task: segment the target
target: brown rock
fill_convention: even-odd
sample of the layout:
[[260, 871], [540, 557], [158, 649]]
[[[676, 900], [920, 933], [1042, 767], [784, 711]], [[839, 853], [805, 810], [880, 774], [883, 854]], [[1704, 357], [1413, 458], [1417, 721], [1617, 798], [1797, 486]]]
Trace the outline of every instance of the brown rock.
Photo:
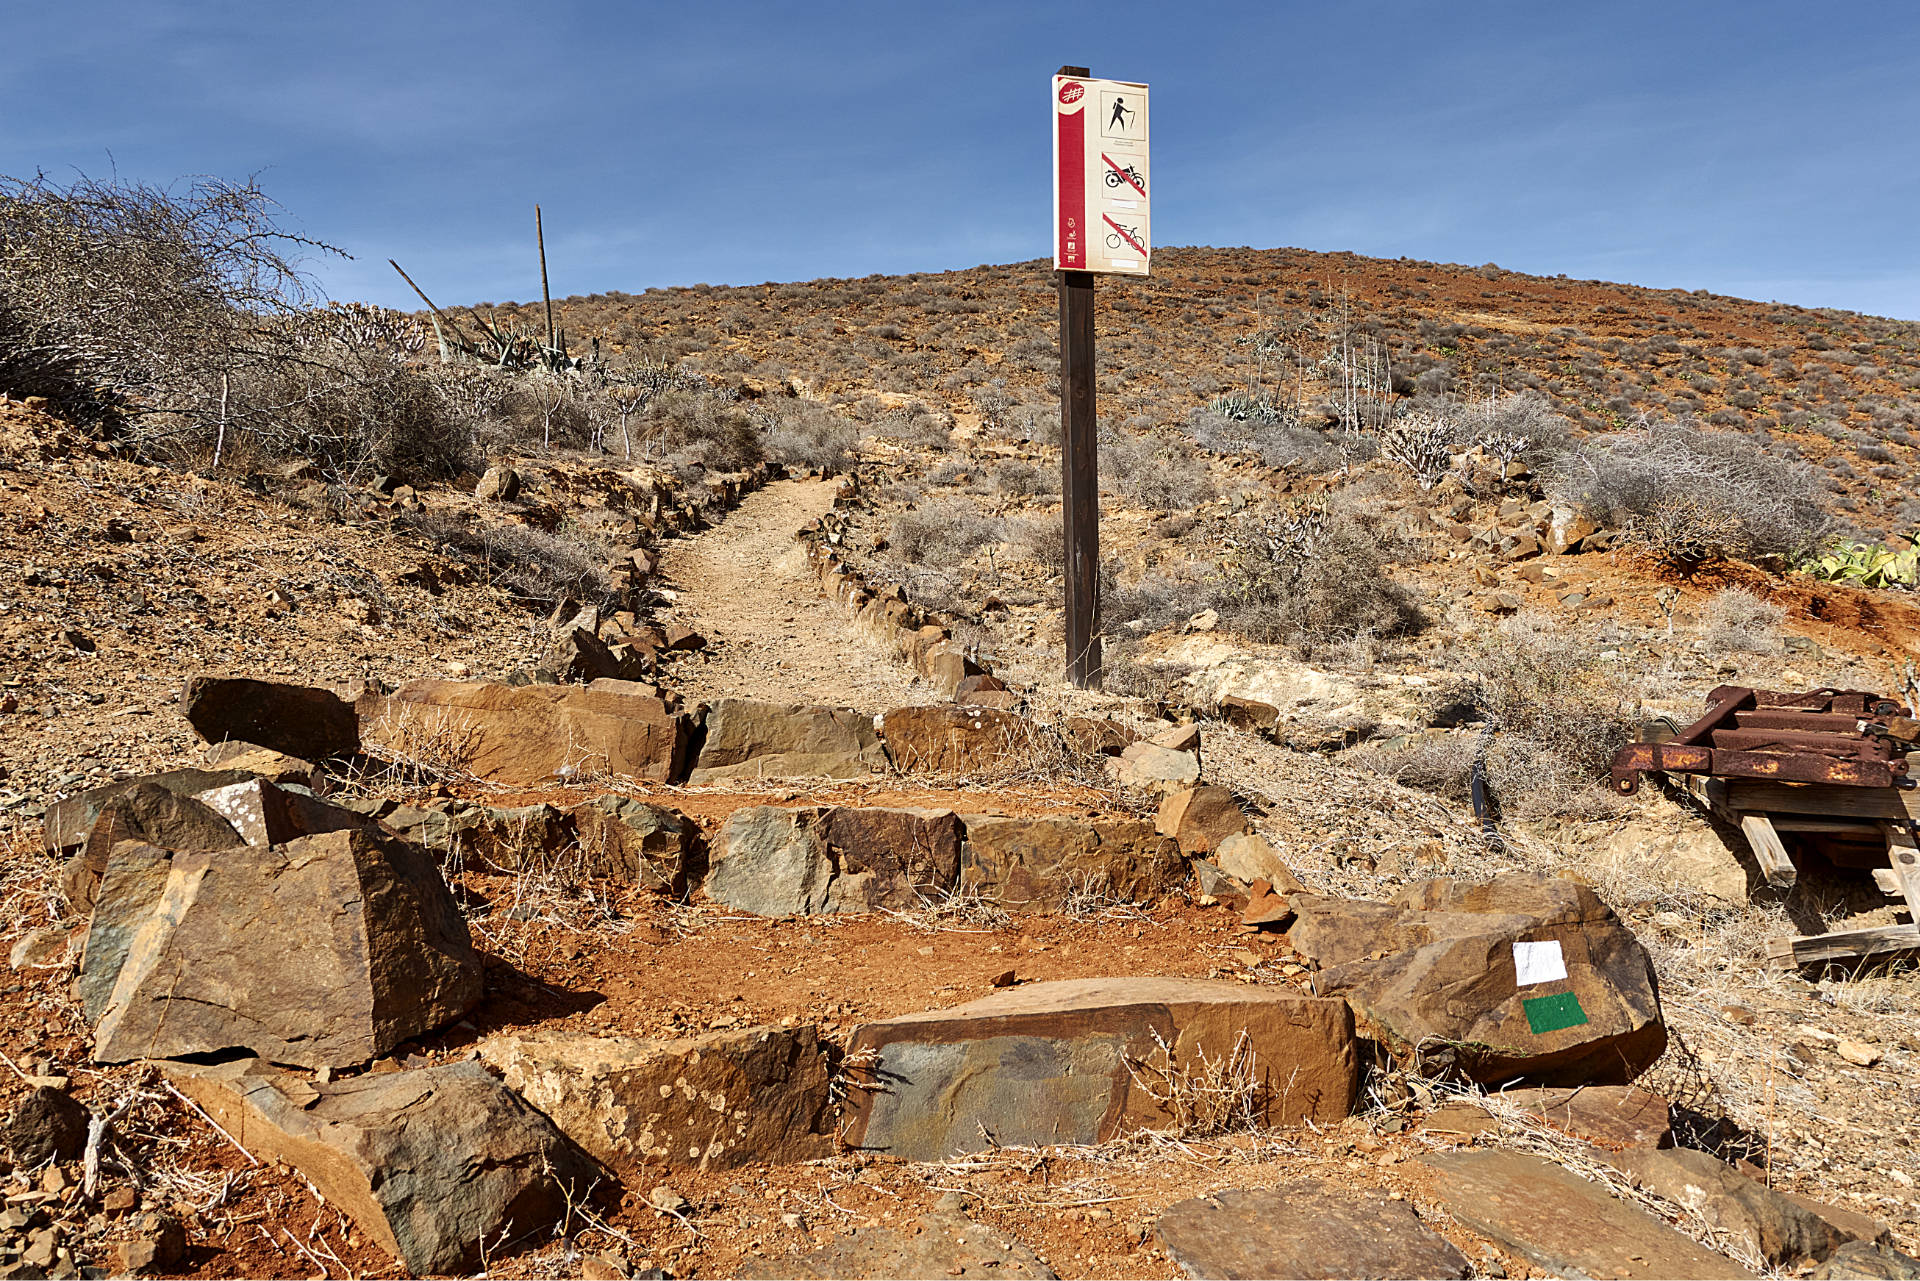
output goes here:
[[1200, 757], [1197, 752], [1178, 750], [1145, 740], [1131, 744], [1107, 764], [1108, 773], [1121, 785], [1165, 792], [1193, 786], [1199, 782], [1201, 775]]
[[851, 1090], [845, 1132], [848, 1143], [910, 1160], [942, 1160], [994, 1144], [1089, 1144], [1174, 1121], [1143, 1083], [1153, 1078], [1153, 1065], [1167, 1066], [1160, 1041], [1184, 1070], [1246, 1051], [1249, 1083], [1265, 1085], [1254, 1101], [1262, 1124], [1326, 1123], [1346, 1116], [1356, 1098], [1358, 1061], [1350, 1011], [1344, 1002], [1224, 981], [1151, 978], [1105, 978], [1024, 984], [958, 1007], [915, 1014], [856, 1028], [850, 1046], [855, 1055], [871, 1052], [870, 1065], [855, 1070], [858, 1078], [888, 1088]]
[[1671, 1106], [1668, 1100], [1634, 1087], [1597, 1085], [1570, 1089], [1516, 1089], [1503, 1091], [1500, 1096], [1557, 1129], [1608, 1148], [1670, 1148], [1674, 1143], [1671, 1127]]
[[1712, 1281], [1753, 1276], [1730, 1259], [1708, 1250], [1636, 1206], [1613, 1197], [1601, 1184], [1586, 1180], [1542, 1159], [1509, 1151], [1475, 1150], [1425, 1156], [1418, 1160], [1440, 1173], [1432, 1188], [1447, 1209], [1463, 1226], [1495, 1241], [1553, 1275], [1682, 1281]]
[[1060, 910], [1076, 897], [1104, 896], [1125, 904], [1151, 904], [1186, 880], [1187, 867], [1174, 840], [1157, 835], [1147, 822], [1131, 820], [1081, 820], [1062, 816], [1034, 819], [971, 815], [962, 817], [966, 840], [961, 853], [960, 885], [1014, 911]]
[[251, 1153], [294, 1166], [334, 1205], [344, 1210], [366, 1234], [418, 1276], [469, 1271], [484, 1245], [520, 1238], [564, 1218], [570, 1202], [583, 1202], [599, 1176], [593, 1162], [557, 1131], [551, 1123], [474, 1061], [355, 1077], [316, 1086], [251, 1059], [212, 1067], [167, 1066], [172, 1081]]
[[1156, 831], [1177, 841], [1183, 854], [1192, 856], [1209, 853], [1219, 848], [1222, 842], [1245, 831], [1247, 820], [1237, 801], [1227, 788], [1215, 786], [1200, 786], [1170, 793], [1161, 803], [1155, 822]]
[[1278, 894], [1304, 893], [1304, 888], [1269, 843], [1256, 833], [1247, 832], [1227, 837], [1220, 841], [1213, 860], [1221, 871], [1249, 885], [1256, 881], [1266, 880]]
[[1102, 718], [1080, 717], [1068, 717], [1062, 727], [1062, 734], [1071, 748], [1087, 755], [1118, 756], [1125, 748], [1139, 737], [1133, 730], [1114, 721]]
[[109, 802], [144, 784], [157, 786], [179, 797], [191, 797], [208, 789], [249, 779], [255, 775], [243, 769], [181, 769], [115, 782], [51, 804], [44, 819], [45, 844], [49, 851], [60, 856], [69, 855], [83, 846]]
[[99, 880], [113, 846], [124, 841], [142, 842], [177, 850], [215, 850], [246, 843], [233, 826], [214, 810], [192, 796], [181, 796], [154, 782], [138, 781], [105, 801], [83, 847], [62, 869], [62, 889], [78, 913], [91, 913]]
[[[369, 827], [367, 817], [296, 791], [285, 790], [263, 779], [253, 779], [201, 792], [193, 798], [226, 821], [247, 845], [281, 844], [304, 836]], [[197, 848], [173, 846], [155, 836], [142, 835], [139, 839], [170, 848]]]
[[997, 1230], [950, 1211], [936, 1211], [899, 1227], [876, 1225], [854, 1228], [818, 1249], [781, 1258], [748, 1257], [735, 1274], [745, 1281], [792, 1278], [820, 1281], [845, 1278], [978, 1278], [1011, 1281], [1045, 1281], [1057, 1275], [1028, 1248]]
[[946, 775], [978, 775], [1016, 768], [1029, 759], [1031, 738], [1035, 731], [1030, 723], [1005, 711], [980, 707], [943, 705], [903, 708], [885, 713], [877, 727], [894, 767], [904, 773]]
[[636, 1173], [648, 1166], [701, 1169], [808, 1161], [832, 1154], [827, 1062], [812, 1024], [790, 1028], [763, 1026], [673, 1041], [549, 1034], [491, 1037], [480, 1045], [481, 1058], [576, 1143], [620, 1174]]
[[[1298, 917], [1289, 934], [1295, 949], [1321, 968], [1315, 991], [1347, 996], [1372, 1033], [1395, 1056], [1488, 1083], [1526, 1082], [1554, 1086], [1627, 1083], [1658, 1058], [1667, 1043], [1650, 960], [1641, 945], [1589, 888], [1569, 879], [1513, 873], [1473, 886], [1442, 879], [1412, 885], [1388, 904], [1339, 900], [1304, 894], [1290, 896]], [[1524, 956], [1530, 973], [1518, 973]]]
[[552, 780], [602, 774], [671, 782], [682, 774], [689, 736], [687, 719], [670, 711], [662, 700], [570, 686], [547, 685], [515, 687], [494, 683], [423, 680], [410, 683], [389, 696], [363, 698], [360, 709], [368, 739], [403, 754], [425, 742], [436, 743], [478, 777], [511, 784], [536, 785]]
[[1696, 1210], [1713, 1228], [1742, 1243], [1776, 1268], [1794, 1268], [1826, 1259], [1853, 1236], [1805, 1206], [1751, 1178], [1704, 1152], [1680, 1148], [1661, 1150], [1638, 1148], [1606, 1156], [1606, 1161], [1633, 1177], [1635, 1183]]
[[958, 877], [962, 831], [960, 821], [951, 811], [932, 809], [897, 809], [870, 807], [836, 807], [825, 814], [823, 837], [837, 867], [828, 895], [828, 910], [841, 912], [881, 908], [907, 909], [951, 891]]
[[353, 707], [327, 689], [243, 678], [196, 676], [188, 681], [179, 704], [183, 715], [200, 735], [209, 742], [240, 741], [305, 760], [316, 761], [358, 753], [360, 745], [359, 726]]
[[1281, 925], [1292, 919], [1295, 913], [1288, 898], [1284, 895], [1276, 892], [1271, 884], [1264, 878], [1253, 882], [1248, 891], [1247, 902], [1242, 912], [1242, 923], [1248, 925]]
[[707, 713], [704, 738], [687, 781], [700, 783], [742, 778], [862, 778], [887, 772], [889, 763], [870, 716], [848, 709], [771, 703], [739, 699], [722, 699]]
[[1301, 1180], [1271, 1189], [1227, 1189], [1174, 1204], [1160, 1214], [1155, 1226], [1156, 1237], [1177, 1266], [1190, 1278], [1221, 1279], [1271, 1277], [1363, 1281], [1372, 1278], [1466, 1278], [1474, 1273], [1465, 1255], [1421, 1222], [1410, 1204], [1375, 1189], [1344, 1187], [1320, 1180]]
[[475, 497], [483, 501], [512, 501], [518, 494], [521, 487], [520, 475], [512, 468], [501, 464], [487, 469], [476, 486]]
[[214, 744], [209, 748], [206, 767], [227, 770], [240, 770], [278, 785], [294, 784], [316, 792], [323, 790], [324, 774], [314, 763], [257, 745], [229, 740]]
[[400, 1042], [457, 1018], [480, 998], [481, 968], [463, 920], [438, 871], [419, 847], [359, 830], [302, 838], [284, 845], [174, 854], [128, 843], [117, 846], [108, 861], [76, 988], [96, 1013], [94, 1055], [103, 1062], [214, 1053], [239, 1048], [282, 1062], [311, 1067], [356, 1065], [390, 1052]]
[[677, 624], [670, 624], [664, 628], [664, 649], [677, 652], [692, 652], [706, 649], [708, 643], [707, 638], [693, 629]]
[[127, 1275], [144, 1275], [175, 1270], [188, 1258], [188, 1241], [184, 1226], [175, 1216], [158, 1212], [148, 1212], [135, 1221], [132, 1236], [116, 1246], [121, 1273]]
[[82, 1154], [88, 1135], [89, 1110], [63, 1090], [41, 1085], [20, 1098], [7, 1116], [5, 1124], [7, 1147], [17, 1168], [33, 1168], [49, 1161], [62, 1164], [74, 1161]]
[[693, 825], [679, 814], [629, 797], [609, 793], [569, 810], [588, 872], [621, 883], [678, 896], [687, 892], [690, 860], [698, 833]]

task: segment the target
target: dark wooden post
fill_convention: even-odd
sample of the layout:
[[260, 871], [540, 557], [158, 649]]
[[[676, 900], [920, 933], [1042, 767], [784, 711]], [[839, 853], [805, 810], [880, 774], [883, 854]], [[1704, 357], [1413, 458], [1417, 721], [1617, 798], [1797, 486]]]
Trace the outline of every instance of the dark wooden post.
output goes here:
[[[1094, 280], [1091, 272], [1061, 270], [1059, 277], [1064, 532], [1065, 536], [1065, 627], [1069, 680], [1077, 689], [1097, 688], [1100, 682], [1099, 573], [1097, 424], [1095, 400]], [[1063, 66], [1058, 74], [1091, 78], [1089, 68]]]

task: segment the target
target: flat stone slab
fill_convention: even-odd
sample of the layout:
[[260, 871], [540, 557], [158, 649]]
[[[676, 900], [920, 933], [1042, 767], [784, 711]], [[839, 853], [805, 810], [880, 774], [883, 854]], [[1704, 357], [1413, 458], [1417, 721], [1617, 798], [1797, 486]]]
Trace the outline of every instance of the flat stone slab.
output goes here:
[[1124, 904], [1149, 905], [1186, 881], [1190, 872], [1175, 840], [1157, 833], [1150, 822], [1127, 819], [1090, 820], [1063, 816], [1032, 818], [962, 815], [966, 835], [960, 858], [960, 885], [1011, 911], [1057, 911], [1076, 898], [1106, 898]]
[[748, 778], [864, 778], [888, 772], [890, 763], [873, 724], [873, 718], [850, 709], [723, 698], [706, 714], [704, 739], [687, 780], [691, 784]]
[[1243, 1052], [1254, 1112], [1269, 1125], [1335, 1121], [1349, 1114], [1356, 1094], [1358, 1058], [1351, 1010], [1342, 999], [1304, 996], [1227, 981], [1147, 977], [1115, 977], [1040, 983], [1015, 988], [963, 1005], [861, 1026], [854, 1031], [850, 1050], [871, 1060], [856, 1071], [845, 1130], [848, 1143], [911, 1160], [943, 1160], [997, 1143], [1004, 1145], [1092, 1144], [1138, 1129], [1170, 1126], [1174, 1120], [1139, 1080], [1171, 1059], [1185, 1069]]
[[1421, 1223], [1411, 1206], [1374, 1189], [1340, 1187], [1318, 1180], [1306, 1180], [1272, 1189], [1230, 1189], [1176, 1203], [1161, 1214], [1156, 1225], [1156, 1238], [1184, 1273], [1197, 1281], [1238, 1281], [1242, 1278], [1316, 1278], [1334, 1281], [1399, 1278], [1464, 1278], [1473, 1274], [1468, 1260], [1456, 1247]]
[[1510, 1151], [1480, 1150], [1426, 1156], [1419, 1161], [1438, 1172], [1432, 1187], [1457, 1222], [1505, 1247], [1551, 1273], [1572, 1278], [1690, 1281], [1716, 1281], [1755, 1275], [1728, 1258], [1707, 1249], [1640, 1208], [1616, 1198], [1605, 1189], [1545, 1160]]
[[1555, 1128], [1609, 1148], [1670, 1148], [1675, 1144], [1671, 1128], [1671, 1104], [1666, 1099], [1631, 1086], [1589, 1086], [1572, 1089], [1519, 1089], [1503, 1091], [1501, 1097]]
[[746, 1260], [736, 1276], [755, 1280], [784, 1278], [997, 1278], [1048, 1281], [1057, 1275], [1028, 1248], [995, 1229], [952, 1212], [934, 1212], [906, 1226], [855, 1228], [820, 1249], [779, 1259]]
[[690, 723], [660, 699], [579, 686], [537, 685], [514, 687], [492, 682], [459, 682], [424, 679], [408, 683], [389, 696], [369, 695], [356, 702], [363, 739], [403, 755], [428, 747], [477, 776], [501, 783], [528, 785], [602, 775], [675, 782], [684, 770]]
[[481, 1058], [582, 1148], [617, 1171], [631, 1171], [648, 1164], [699, 1169], [803, 1161], [830, 1155], [828, 1068], [813, 1024], [794, 1028], [758, 1027], [675, 1040], [554, 1035], [494, 1036], [480, 1043]]

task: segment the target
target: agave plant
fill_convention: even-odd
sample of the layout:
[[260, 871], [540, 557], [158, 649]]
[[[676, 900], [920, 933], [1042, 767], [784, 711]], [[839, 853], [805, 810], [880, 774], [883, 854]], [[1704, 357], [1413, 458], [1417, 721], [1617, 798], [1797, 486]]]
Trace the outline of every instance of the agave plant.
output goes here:
[[1826, 581], [1847, 583], [1867, 588], [1913, 588], [1920, 585], [1920, 543], [1910, 541], [1903, 551], [1869, 543], [1837, 540], [1801, 566], [1803, 571]]

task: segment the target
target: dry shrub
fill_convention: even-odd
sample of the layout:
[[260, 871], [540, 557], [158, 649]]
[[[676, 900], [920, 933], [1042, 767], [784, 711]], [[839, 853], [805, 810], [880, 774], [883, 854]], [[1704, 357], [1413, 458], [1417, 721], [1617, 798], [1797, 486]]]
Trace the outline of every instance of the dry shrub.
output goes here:
[[1427, 622], [1410, 592], [1388, 576], [1380, 540], [1349, 515], [1323, 506], [1298, 508], [1287, 517], [1246, 524], [1230, 542], [1232, 550], [1223, 564], [1224, 586], [1218, 604], [1224, 621], [1257, 642], [1292, 644], [1306, 655], [1365, 633], [1380, 637], [1402, 636], [1417, 630]]
[[859, 431], [852, 422], [816, 402], [796, 399], [776, 403], [775, 408], [763, 411], [761, 415], [766, 435], [766, 456], [774, 462], [826, 472], [842, 470], [851, 462], [859, 443]]
[[1766, 454], [1751, 437], [1738, 433], [1702, 431], [1690, 426], [1667, 424], [1599, 438], [1557, 457], [1551, 468], [1551, 488], [1556, 500], [1576, 506], [1609, 527], [1623, 530], [1656, 556], [1687, 568], [1721, 558], [1796, 563], [1815, 549], [1830, 527], [1811, 468]]
[[950, 566], [959, 564], [981, 548], [1001, 540], [1005, 533], [1003, 523], [961, 502], [948, 500], [933, 502], [903, 513], [896, 520], [889, 536], [889, 549], [894, 556], [911, 564], [931, 563]]
[[1150, 1031], [1156, 1048], [1146, 1059], [1127, 1058], [1127, 1066], [1135, 1084], [1157, 1103], [1170, 1120], [1169, 1132], [1180, 1138], [1198, 1138], [1261, 1129], [1272, 1096], [1269, 1087], [1259, 1078], [1258, 1063], [1244, 1028], [1229, 1051], [1212, 1058], [1198, 1045], [1187, 1059], [1176, 1059], [1173, 1050], [1157, 1030]]
[[579, 531], [550, 532], [523, 525], [482, 525], [459, 513], [429, 511], [411, 519], [414, 530], [442, 554], [473, 567], [489, 584], [499, 586], [530, 607], [548, 609], [569, 598], [588, 603], [605, 602], [613, 588], [605, 568], [613, 549]]
[[1775, 653], [1782, 647], [1779, 629], [1787, 614], [1783, 607], [1765, 600], [1742, 588], [1732, 587], [1719, 592], [1702, 608], [1699, 620], [1700, 631], [1710, 652], [1716, 654], [1732, 652]]

